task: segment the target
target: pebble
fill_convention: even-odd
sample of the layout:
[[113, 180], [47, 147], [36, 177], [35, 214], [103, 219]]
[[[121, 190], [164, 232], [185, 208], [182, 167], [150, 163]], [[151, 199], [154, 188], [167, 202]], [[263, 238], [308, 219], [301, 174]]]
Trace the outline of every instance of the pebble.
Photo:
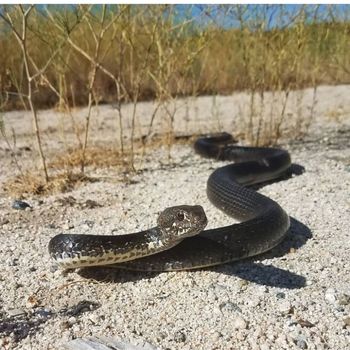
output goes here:
[[89, 227], [90, 228], [92, 228], [94, 226], [95, 222], [91, 220], [85, 220], [84, 219], [83, 224]]
[[16, 308], [17, 309], [12, 309], [7, 312], [8, 316], [11, 317], [16, 317], [21, 315], [25, 315], [26, 313], [27, 312], [22, 309]]
[[98, 323], [100, 319], [98, 316], [99, 315], [94, 314], [90, 314], [92, 315], [89, 315], [89, 320], [94, 324], [98, 324]]
[[230, 301], [228, 301], [220, 304], [219, 307], [221, 311], [238, 312], [242, 312], [241, 308], [236, 304]]
[[332, 304], [334, 304], [336, 301], [336, 297], [335, 290], [332, 288], [330, 288], [326, 290], [325, 295], [325, 300]]
[[349, 305], [350, 303], [350, 295], [343, 293], [338, 296], [338, 304], [341, 305]]
[[265, 343], [260, 345], [260, 350], [270, 350], [270, 348], [271, 348], [269, 344]]
[[17, 258], [15, 258], [13, 259], [8, 262], [8, 266], [18, 266], [19, 259]]
[[49, 271], [52, 273], [54, 273], [59, 270], [59, 266], [56, 264], [51, 264], [49, 268]]
[[70, 317], [69, 317], [67, 321], [70, 326], [71, 326], [77, 323], [77, 321], [76, 317], [72, 316]]
[[74, 228], [74, 224], [70, 223], [71, 222], [66, 222], [63, 226], [62, 228], [65, 230], [70, 230]]
[[276, 293], [277, 300], [278, 299], [285, 299], [286, 296], [285, 293], [281, 292], [280, 292]]
[[278, 304], [278, 310], [283, 314], [287, 314], [291, 313], [292, 309], [291, 303], [289, 301], [285, 300]]
[[40, 317], [44, 318], [48, 318], [52, 316], [53, 314], [54, 313], [50, 310], [45, 308], [44, 309], [40, 309], [36, 311], [36, 314]]
[[1, 219], [0, 222], [0, 226], [6, 225], [7, 224], [11, 222], [6, 218], [3, 219]]
[[343, 319], [343, 321], [345, 325], [346, 326], [350, 326], [350, 316], [346, 317]]
[[232, 323], [235, 330], [236, 329], [246, 329], [247, 327], [247, 322], [241, 317], [236, 317], [233, 321]]
[[14, 200], [12, 204], [12, 208], [18, 210], [25, 210], [27, 208], [31, 208], [31, 207], [27, 202], [19, 200]]
[[296, 341], [296, 345], [300, 348], [303, 349], [307, 349], [308, 347], [307, 342], [305, 340], [301, 339], [297, 339]]
[[46, 225], [47, 228], [52, 229], [56, 229], [56, 224], [54, 223], [50, 223]]
[[178, 343], [183, 342], [187, 341], [186, 340], [186, 334], [182, 331], [177, 331], [176, 333], [175, 331], [174, 337], [174, 341]]

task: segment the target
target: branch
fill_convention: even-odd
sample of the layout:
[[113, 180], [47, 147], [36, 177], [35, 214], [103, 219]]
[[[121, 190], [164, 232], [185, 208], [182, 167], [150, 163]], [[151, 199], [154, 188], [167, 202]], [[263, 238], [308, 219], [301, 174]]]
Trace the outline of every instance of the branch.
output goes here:
[[17, 30], [16, 29], [12, 21], [12, 19], [8, 13], [6, 11], [6, 16], [9, 18], [6, 18], [0, 11], [0, 17], [9, 25], [17, 40], [22, 41], [21, 36]]

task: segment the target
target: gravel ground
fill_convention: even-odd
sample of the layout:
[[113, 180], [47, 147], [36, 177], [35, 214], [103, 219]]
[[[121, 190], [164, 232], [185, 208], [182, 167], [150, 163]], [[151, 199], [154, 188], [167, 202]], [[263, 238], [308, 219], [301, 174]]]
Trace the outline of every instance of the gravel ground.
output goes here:
[[[189, 146], [174, 145], [172, 163], [168, 164], [158, 161], [165, 158], [166, 149], [160, 148], [147, 155], [145, 170], [123, 182], [110, 179], [116, 175], [114, 169], [88, 169], [95, 175], [112, 176], [104, 181], [84, 184], [73, 192], [39, 198], [31, 197], [25, 199], [32, 207], [22, 211], [11, 208], [14, 199], [2, 192], [0, 199], [0, 276], [1, 285], [0, 304], [0, 346], [4, 349], [62, 349], [64, 343], [76, 338], [91, 336], [107, 336], [132, 342], [144, 340], [160, 349], [327, 349], [342, 350], [349, 349], [350, 337], [350, 268], [349, 259], [350, 195], [350, 114], [349, 87], [322, 88], [318, 113], [310, 135], [303, 141], [284, 142], [282, 146], [290, 151], [296, 169], [305, 168], [303, 173], [263, 187], [260, 191], [278, 202], [291, 215], [292, 223], [288, 238], [271, 252], [255, 258], [214, 268], [192, 271], [151, 274], [105, 269], [96, 269], [67, 272], [58, 271], [49, 259], [47, 248], [50, 238], [61, 232], [103, 234], [135, 232], [155, 225], [157, 213], [166, 207], [181, 204], [202, 204], [209, 220], [208, 229], [233, 222], [210, 204], [205, 193], [206, 179], [214, 169], [224, 163], [205, 160], [195, 155]], [[25, 112], [11, 112], [6, 115], [7, 120], [18, 126], [18, 148], [29, 144], [24, 121], [29, 118]], [[3, 164], [0, 174], [0, 182], [6, 181], [12, 175], [14, 169], [5, 144], [1, 142], [0, 157]], [[332, 105], [336, 109], [341, 105], [345, 115], [336, 122], [325, 117]], [[23, 163], [32, 161], [33, 153], [23, 150], [18, 154]], [[221, 107], [224, 116], [229, 108], [222, 96]], [[54, 145], [54, 137], [46, 137], [45, 146]], [[106, 140], [114, 134], [105, 123]], [[52, 123], [53, 111], [48, 111], [47, 125]], [[326, 105], [322, 93], [330, 95]], [[209, 99], [205, 96], [202, 101], [205, 106]], [[56, 150], [63, 145], [56, 141]], [[147, 110], [149, 103], [139, 107]]]

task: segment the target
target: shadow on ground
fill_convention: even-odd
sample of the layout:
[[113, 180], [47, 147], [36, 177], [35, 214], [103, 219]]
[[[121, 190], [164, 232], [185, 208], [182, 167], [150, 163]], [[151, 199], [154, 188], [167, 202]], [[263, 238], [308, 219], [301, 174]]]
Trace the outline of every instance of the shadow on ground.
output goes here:
[[26, 311], [21, 312], [16, 315], [6, 317], [0, 320], [0, 337], [11, 336], [14, 342], [16, 343], [24, 339], [28, 336], [31, 336], [38, 332], [45, 323], [51, 319], [60, 315], [63, 316], [78, 316], [86, 312], [94, 310], [100, 307], [100, 305], [96, 303], [84, 300], [69, 307], [56, 311], [47, 310], [43, 306]]
[[247, 259], [217, 268], [216, 271], [229, 275], [236, 276], [248, 281], [263, 285], [281, 288], [294, 289], [303, 288], [306, 284], [306, 279], [305, 277], [283, 269], [270, 265], [263, 264], [257, 261], [269, 259], [276, 257], [283, 257], [284, 260], [288, 259], [287, 256], [292, 250], [296, 250], [303, 246], [312, 236], [310, 229], [305, 225], [291, 216], [291, 225], [284, 241], [276, 247], [266, 253]]

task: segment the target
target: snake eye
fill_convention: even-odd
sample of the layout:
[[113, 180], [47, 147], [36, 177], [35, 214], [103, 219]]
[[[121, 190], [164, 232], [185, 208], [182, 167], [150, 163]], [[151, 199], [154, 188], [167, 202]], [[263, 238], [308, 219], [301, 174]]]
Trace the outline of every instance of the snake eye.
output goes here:
[[182, 212], [178, 212], [176, 216], [177, 216], [178, 221], [183, 221], [185, 217], [184, 213]]

